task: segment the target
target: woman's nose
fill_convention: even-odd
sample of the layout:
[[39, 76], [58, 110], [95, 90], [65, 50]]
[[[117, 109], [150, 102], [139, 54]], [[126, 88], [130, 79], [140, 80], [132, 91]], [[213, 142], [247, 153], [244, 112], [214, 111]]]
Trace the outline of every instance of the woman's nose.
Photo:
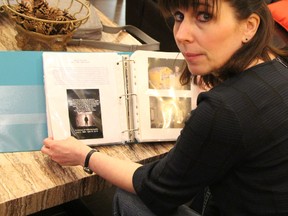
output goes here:
[[194, 39], [193, 30], [194, 27], [193, 26], [190, 22], [186, 21], [184, 21], [179, 24], [180, 25], [175, 25], [174, 28], [174, 36], [176, 41], [180, 43], [189, 43], [193, 42]]

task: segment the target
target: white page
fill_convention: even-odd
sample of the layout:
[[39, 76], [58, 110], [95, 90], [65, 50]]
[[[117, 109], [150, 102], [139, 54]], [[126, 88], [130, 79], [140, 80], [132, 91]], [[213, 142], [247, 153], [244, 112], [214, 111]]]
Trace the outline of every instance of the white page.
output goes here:
[[137, 138], [140, 142], [147, 141], [161, 141], [176, 140], [180, 133], [186, 119], [190, 113], [195, 103], [196, 98], [192, 97], [192, 86], [182, 87], [179, 82], [179, 78], [184, 65], [184, 59], [182, 55], [178, 53], [168, 52], [137, 51], [130, 57], [134, 60], [133, 76], [135, 79], [134, 91], [137, 95], [134, 104], [136, 108], [136, 115], [138, 118], [135, 124], [138, 129]]
[[[116, 53], [89, 53], [45, 52], [43, 55], [44, 79], [48, 122], [51, 134], [56, 139], [63, 139], [73, 135], [86, 144], [92, 145], [116, 143], [124, 142], [127, 139], [121, 132], [127, 128], [125, 117], [125, 102], [118, 97], [123, 94], [123, 75], [119, 63], [122, 57]], [[84, 120], [87, 116], [87, 121]]]

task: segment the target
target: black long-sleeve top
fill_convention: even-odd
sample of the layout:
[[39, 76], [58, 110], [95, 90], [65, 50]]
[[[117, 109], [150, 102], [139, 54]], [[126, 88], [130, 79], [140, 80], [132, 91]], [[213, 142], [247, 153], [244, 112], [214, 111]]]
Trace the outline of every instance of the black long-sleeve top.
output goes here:
[[214, 201], [221, 214], [226, 216], [269, 215], [288, 215], [288, 69], [286, 64], [275, 58], [274, 60], [252, 67], [206, 92], [199, 95], [197, 108], [193, 110], [178, 138], [175, 147], [161, 160], [138, 168], [134, 174], [133, 179], [134, 187], [138, 195], [149, 208], [158, 215], [168, 215], [180, 205], [188, 201], [200, 191], [209, 186]]

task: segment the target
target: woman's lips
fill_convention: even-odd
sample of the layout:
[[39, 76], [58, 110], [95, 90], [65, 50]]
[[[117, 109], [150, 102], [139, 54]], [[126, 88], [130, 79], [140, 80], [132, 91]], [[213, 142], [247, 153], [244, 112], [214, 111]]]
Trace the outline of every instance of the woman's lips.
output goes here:
[[185, 58], [188, 62], [192, 62], [196, 61], [201, 57], [204, 55], [200, 53], [183, 53], [183, 54]]

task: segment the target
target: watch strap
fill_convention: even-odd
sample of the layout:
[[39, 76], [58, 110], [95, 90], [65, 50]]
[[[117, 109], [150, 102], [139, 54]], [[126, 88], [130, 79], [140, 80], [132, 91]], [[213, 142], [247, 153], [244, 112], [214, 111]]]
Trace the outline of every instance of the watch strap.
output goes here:
[[91, 174], [94, 172], [89, 168], [89, 164], [90, 158], [91, 157], [93, 153], [98, 152], [100, 152], [96, 149], [93, 149], [89, 151], [85, 159], [84, 166], [83, 168], [85, 172], [89, 173], [87, 174]]

